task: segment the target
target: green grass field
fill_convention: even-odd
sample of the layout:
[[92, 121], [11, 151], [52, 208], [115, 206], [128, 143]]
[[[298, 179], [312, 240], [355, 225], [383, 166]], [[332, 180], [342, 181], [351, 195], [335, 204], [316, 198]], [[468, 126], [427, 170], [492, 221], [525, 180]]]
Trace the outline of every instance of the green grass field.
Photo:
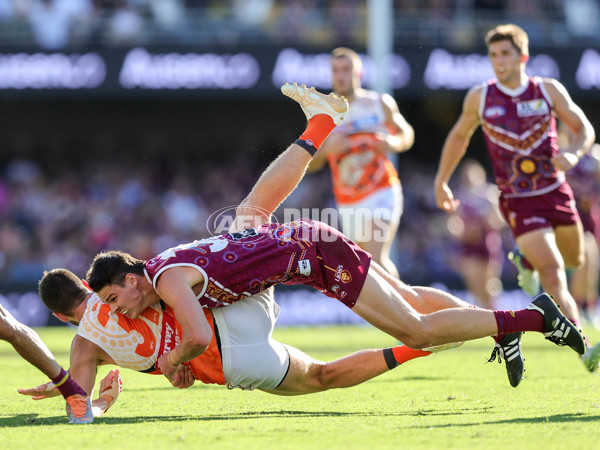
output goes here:
[[[526, 333], [523, 343], [526, 362], [525, 379], [517, 389], [511, 388], [506, 378], [504, 364], [484, 363], [491, 353], [492, 339], [469, 342], [459, 349], [412, 361], [358, 387], [293, 398], [236, 390], [230, 391], [223, 387], [198, 385], [186, 390], [173, 389], [165, 378], [122, 370], [124, 389], [117, 404], [102, 418], [87, 426], [68, 425], [62, 397], [36, 402], [17, 393], [16, 388], [34, 386], [46, 381], [43, 375], [24, 361], [4, 342], [0, 342], [0, 354], [2, 382], [0, 386], [0, 449], [135, 448], [139, 449], [192, 448], [286, 449], [291, 448], [466, 448], [597, 449], [600, 445], [600, 373], [588, 374], [572, 350], [555, 346], [534, 333]], [[320, 328], [277, 328], [276, 338], [323, 360], [330, 360], [360, 349], [386, 347], [395, 344], [389, 337], [369, 327], [326, 327]], [[47, 328], [38, 330], [61, 364], [68, 366], [68, 349], [74, 330], [70, 328]], [[593, 342], [600, 342], [600, 332], [590, 332]], [[110, 369], [104, 366], [99, 372], [99, 379]]]

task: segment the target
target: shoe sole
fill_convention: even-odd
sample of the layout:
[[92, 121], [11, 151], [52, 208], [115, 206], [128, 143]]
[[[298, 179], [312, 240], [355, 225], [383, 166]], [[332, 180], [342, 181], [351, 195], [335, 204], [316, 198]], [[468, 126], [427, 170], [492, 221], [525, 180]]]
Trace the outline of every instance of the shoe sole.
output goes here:
[[314, 87], [308, 88], [303, 84], [299, 86], [295, 83], [291, 84], [285, 83], [281, 88], [282, 93], [300, 104], [307, 118], [310, 119], [316, 115], [321, 114], [325, 114], [331, 117], [337, 126], [342, 122], [349, 107], [347, 100], [343, 97], [339, 97], [332, 93], [327, 95], [316, 91]]

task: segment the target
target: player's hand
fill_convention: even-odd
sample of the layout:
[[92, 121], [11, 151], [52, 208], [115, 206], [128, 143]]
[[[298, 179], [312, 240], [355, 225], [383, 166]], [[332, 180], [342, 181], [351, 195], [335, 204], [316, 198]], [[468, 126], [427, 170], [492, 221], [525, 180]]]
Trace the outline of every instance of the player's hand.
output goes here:
[[188, 388], [192, 386], [195, 382], [195, 378], [193, 373], [191, 369], [187, 363], [183, 363], [179, 367], [176, 380], [171, 381], [170, 379], [172, 385], [181, 389]]
[[53, 382], [48, 382], [34, 388], [26, 389], [18, 389], [18, 392], [23, 395], [27, 395], [32, 396], [32, 400], [39, 400], [53, 397], [61, 395], [56, 387]]
[[435, 186], [435, 191], [436, 203], [437, 207], [447, 212], [451, 212], [456, 211], [460, 203], [460, 201], [454, 198], [452, 190], [448, 187], [447, 182], [443, 184]]
[[108, 405], [106, 409], [116, 402], [119, 394], [122, 390], [122, 380], [120, 376], [120, 369], [116, 369], [111, 371], [100, 381], [100, 392], [99, 397], [103, 398], [107, 401]]
[[176, 387], [180, 382], [178, 375], [179, 368], [182, 364], [176, 365], [172, 364], [168, 357], [169, 351], [160, 356], [157, 362], [157, 367], [169, 380]]
[[572, 153], [566, 152], [562, 152], [552, 158], [551, 161], [555, 168], [562, 171], [567, 171], [571, 169], [577, 165], [579, 161], [578, 156]]

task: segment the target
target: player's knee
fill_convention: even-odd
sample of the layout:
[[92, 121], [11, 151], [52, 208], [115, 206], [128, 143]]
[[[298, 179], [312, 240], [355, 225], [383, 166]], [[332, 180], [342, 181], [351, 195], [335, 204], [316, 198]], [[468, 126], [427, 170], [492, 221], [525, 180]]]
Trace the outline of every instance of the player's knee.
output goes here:
[[311, 379], [311, 383], [313, 392], [319, 392], [327, 390], [332, 388], [333, 382], [335, 378], [335, 374], [334, 371], [329, 364], [325, 363], [318, 363], [313, 365], [311, 369], [312, 374]]
[[424, 348], [429, 346], [432, 339], [432, 334], [428, 327], [425, 323], [421, 322], [419, 326], [413, 327], [409, 333], [404, 334], [399, 338], [402, 343], [411, 348], [417, 350]]
[[560, 268], [552, 266], [547, 267], [543, 267], [538, 270], [540, 278], [541, 283], [545, 290], [549, 290], [549, 287], [556, 286], [560, 285], [560, 278], [559, 274]]
[[565, 256], [564, 261], [566, 267], [570, 269], [576, 269], [580, 267], [584, 264], [585, 260], [585, 256], [583, 252], [575, 255], [569, 255]]
[[430, 346], [434, 338], [434, 332], [427, 322], [423, 315], [420, 320], [416, 321], [415, 323], [411, 328], [410, 332], [402, 335], [399, 339], [402, 343], [413, 349], [419, 349]]

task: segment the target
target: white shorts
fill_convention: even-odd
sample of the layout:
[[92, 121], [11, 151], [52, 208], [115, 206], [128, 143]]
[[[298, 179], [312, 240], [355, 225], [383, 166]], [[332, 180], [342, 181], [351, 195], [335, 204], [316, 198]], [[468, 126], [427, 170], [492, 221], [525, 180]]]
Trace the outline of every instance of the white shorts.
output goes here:
[[355, 242], [364, 242], [371, 241], [377, 237], [372, 234], [378, 231], [370, 229], [373, 221], [378, 228], [382, 228], [389, 224], [398, 225], [403, 211], [403, 198], [401, 185], [397, 184], [386, 188], [379, 189], [372, 194], [356, 202], [350, 203], [338, 203], [338, 219], [340, 223], [342, 232]]
[[290, 364], [289, 355], [284, 345], [272, 339], [274, 326], [280, 312], [280, 308], [274, 300], [273, 289], [271, 288], [228, 306], [212, 310], [220, 339], [223, 370], [225, 376], [226, 386], [230, 389], [237, 387], [250, 390], [258, 388], [267, 389], [274, 389], [279, 385], [286, 375]]

